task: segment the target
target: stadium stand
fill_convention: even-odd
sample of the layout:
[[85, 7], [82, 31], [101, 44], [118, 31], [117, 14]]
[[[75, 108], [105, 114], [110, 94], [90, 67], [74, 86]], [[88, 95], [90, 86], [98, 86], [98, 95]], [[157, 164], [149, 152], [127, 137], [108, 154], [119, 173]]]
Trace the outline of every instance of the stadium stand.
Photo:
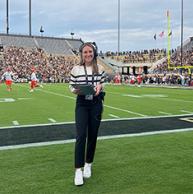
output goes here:
[[58, 54], [63, 55], [61, 54], [67, 55], [71, 55], [73, 54], [72, 51], [71, 47], [67, 44], [66, 40], [60, 39], [58, 38], [38, 37], [36, 39], [40, 48], [42, 48], [46, 51], [45, 52], [53, 54]]
[[28, 48], [40, 48], [44, 50], [48, 53], [50, 54], [67, 55], [72, 55], [73, 53], [73, 51], [78, 51], [79, 46], [84, 42], [80, 39], [68, 39], [64, 38], [48, 37], [37, 36], [17, 35], [10, 34], [8, 35], [4, 34], [0, 34], [1, 44], [6, 47], [8, 46], [12, 46]]
[[73, 52], [75, 52], [76, 55], [82, 43], [81, 41], [74, 39], [69, 39], [66, 41], [67, 43], [71, 48]]
[[[48, 82], [65, 82], [68, 80], [69, 74], [73, 66], [78, 63], [79, 59], [74, 53], [78, 53], [78, 47], [84, 42], [79, 39], [74, 39], [72, 40], [63, 38], [45, 37], [38, 36], [16, 35], [10, 35], [0, 34], [1, 51], [0, 56], [0, 64], [1, 70], [10, 65], [16, 74], [15, 80], [19, 82], [27, 81], [30, 79], [31, 69], [34, 65], [42, 80]], [[0, 71], [0, 76], [4, 72]]]
[[161, 59], [166, 56], [166, 51], [165, 49], [159, 50], [161, 49], [152, 49], [152, 50], [134, 51], [132, 51], [120, 52], [118, 56], [117, 53], [109, 52], [106, 53], [106, 56], [121, 62], [126, 63], [151, 63], [156, 62], [156, 61]]
[[26, 36], [16, 35], [10, 35], [0, 34], [1, 41], [3, 46], [10, 46], [23, 47], [32, 48], [37, 46], [34, 41], [33, 38], [33, 37]]
[[[30, 78], [31, 70], [34, 66], [42, 81], [47, 82], [65, 82], [68, 80], [70, 72], [73, 66], [79, 62], [79, 58], [77, 56], [57, 55], [47, 54], [44, 50], [37, 48], [31, 48], [15, 47], [11, 46], [13, 47], [5, 47], [3, 52], [4, 58], [4, 63], [2, 64], [2, 68], [4, 68], [8, 66], [11, 66], [13, 71], [17, 74], [17, 77], [15, 77], [15, 81], [20, 82], [25, 82], [29, 80]], [[4, 72], [0, 72], [0, 74], [2, 73]]]
[[[0, 64], [1, 70], [10, 65], [16, 74], [15, 81], [20, 82], [28, 81], [30, 78], [31, 68], [35, 66], [40, 79], [44, 82], [68, 82], [71, 70], [73, 66], [79, 63], [78, 50], [83, 41], [80, 39], [73, 39], [57, 38], [36, 36], [14, 35], [10, 35], [0, 34]], [[170, 70], [168, 67], [166, 53], [165, 49], [154, 49], [150, 50], [121, 52], [118, 56], [117, 53], [109, 52], [105, 54], [101, 53], [98, 58], [98, 63], [104, 67], [107, 73], [110, 83], [116, 75], [120, 73], [122, 82], [135, 84], [138, 83], [137, 75], [142, 74], [142, 83], [147, 84], [166, 84], [170, 85], [172, 84], [191, 85], [192, 78], [188, 71], [184, 70], [179, 73], [179, 70], [174, 68]], [[185, 49], [183, 56], [184, 65], [193, 66], [193, 53], [192, 44], [193, 40], [190, 38], [185, 45], [189, 49]], [[175, 50], [172, 50], [171, 63], [174, 67], [180, 65], [180, 56], [179, 49]], [[4, 71], [0, 71], [0, 77], [3, 72]]]
[[[11, 66], [13, 71], [16, 73], [15, 81], [20, 82], [25, 82], [30, 79], [31, 69], [35, 66], [37, 72], [41, 78], [42, 82], [68, 82], [71, 70], [74, 65], [78, 64], [80, 59], [77, 55], [79, 52], [79, 47], [84, 42], [80, 39], [71, 39], [48, 37], [35, 36], [17, 35], [10, 35], [0, 34], [0, 38], [2, 45], [3, 50], [1, 55], [3, 59], [0, 61], [2, 70], [3, 69], [8, 66]], [[104, 67], [108, 74], [112, 74], [113, 72], [112, 68], [99, 58], [99, 63]], [[0, 75], [4, 72], [0, 72]]]

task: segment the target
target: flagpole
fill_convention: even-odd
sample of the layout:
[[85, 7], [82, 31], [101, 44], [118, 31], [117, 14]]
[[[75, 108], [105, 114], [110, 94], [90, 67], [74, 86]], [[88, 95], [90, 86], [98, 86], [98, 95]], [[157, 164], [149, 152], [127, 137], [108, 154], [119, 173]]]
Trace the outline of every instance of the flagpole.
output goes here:
[[168, 9], [167, 11], [167, 16], [168, 30], [168, 49], [167, 53], [168, 65], [169, 70], [170, 68], [170, 59], [171, 57], [170, 58], [171, 53], [170, 49], [171, 51], [171, 37], [170, 32], [171, 34], [170, 20], [170, 14]]
[[157, 36], [156, 34], [156, 40], [155, 38], [156, 44], [156, 48], [155, 49], [159, 48], [158, 47]]
[[31, 36], [31, 0], [29, 0], [29, 36]]
[[8, 35], [9, 33], [9, 0], [6, 0], [6, 31]]
[[120, 0], [118, 0], [118, 49], [117, 47], [118, 54], [117, 54], [119, 57], [120, 47]]
[[183, 0], [181, 0], [181, 68], [183, 65]]

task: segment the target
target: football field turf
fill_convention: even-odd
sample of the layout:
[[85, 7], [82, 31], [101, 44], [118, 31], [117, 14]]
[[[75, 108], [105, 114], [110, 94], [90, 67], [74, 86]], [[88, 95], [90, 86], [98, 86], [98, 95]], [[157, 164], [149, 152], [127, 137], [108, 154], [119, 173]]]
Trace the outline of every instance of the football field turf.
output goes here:
[[85, 181], [85, 185], [81, 187], [74, 186], [73, 182], [74, 172], [73, 163], [74, 144], [53, 145], [42, 147], [19, 149], [0, 151], [0, 194], [77, 194], [75, 193], [83, 194], [193, 194], [193, 161], [193, 156], [192, 152], [193, 148], [193, 132], [181, 132], [179, 133], [124, 138], [98, 141], [92, 177]]
[[[193, 194], [193, 175], [192, 171], [193, 167], [193, 156], [192, 152], [193, 148], [193, 131], [185, 132], [134, 137], [128, 137], [105, 140], [99, 140], [97, 146], [95, 161], [93, 168], [93, 175], [91, 179], [85, 181], [85, 185], [81, 187], [76, 187], [73, 185], [74, 167], [74, 143], [17, 149], [4, 150], [0, 150], [0, 194], [72, 194], [81, 193], [97, 194], [101, 193], [108, 194]], [[0, 84], [0, 128], [17, 125], [33, 125], [44, 124], [54, 122], [58, 123], [72, 121], [74, 121], [75, 96], [69, 92], [68, 84], [47, 84], [30, 94], [28, 84], [14, 84], [12, 92], [7, 92], [5, 86]], [[105, 98], [103, 119], [139, 118], [146, 118], [154, 116], [192, 115], [193, 111], [193, 100], [192, 98], [193, 90], [164, 88], [153, 88], [106, 85], [106, 98]], [[136, 126], [139, 121], [136, 119]]]
[[[32, 93], [29, 92], [29, 86], [26, 84], [14, 84], [11, 92], [6, 91], [5, 84], [0, 84], [0, 127], [19, 125], [30, 125], [52, 123], [57, 122], [55, 123], [74, 121], [75, 95], [71, 94], [68, 88], [68, 84], [48, 84], [44, 85], [44, 88], [38, 88]], [[142, 117], [176, 115], [193, 114], [193, 90], [160, 88], [131, 87], [122, 85], [114, 86], [116, 85], [106, 85], [106, 93], [104, 107], [103, 119], [137, 118]]]

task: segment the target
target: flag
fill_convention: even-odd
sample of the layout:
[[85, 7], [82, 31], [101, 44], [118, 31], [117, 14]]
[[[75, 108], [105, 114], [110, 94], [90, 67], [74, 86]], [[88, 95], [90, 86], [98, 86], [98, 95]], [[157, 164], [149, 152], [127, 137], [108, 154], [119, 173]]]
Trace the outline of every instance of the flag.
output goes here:
[[172, 34], [172, 31], [170, 31], [168, 35], [169, 36], [173, 35]]
[[159, 35], [161, 39], [164, 35], [164, 31], [163, 31], [159, 34]]
[[156, 40], [156, 33], [154, 36], [154, 40]]

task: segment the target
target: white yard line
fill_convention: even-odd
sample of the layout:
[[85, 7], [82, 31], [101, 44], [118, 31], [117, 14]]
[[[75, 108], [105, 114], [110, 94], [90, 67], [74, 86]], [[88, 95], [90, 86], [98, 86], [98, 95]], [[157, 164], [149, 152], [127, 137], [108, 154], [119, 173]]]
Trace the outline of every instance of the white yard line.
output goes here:
[[[53, 92], [43, 89], [34, 89], [38, 91], [39, 91], [50, 94], [58, 96], [64, 97], [75, 100], [77, 98], [74, 97], [62, 94]], [[20, 86], [24, 88], [29, 88], [27, 86], [19, 85]]]
[[48, 118], [49, 121], [53, 123], [57, 123], [55, 122], [57, 121], [52, 118]]
[[[172, 98], [162, 98], [159, 97], [155, 98], [151, 98], [153, 99], [160, 100], [164, 100], [173, 101], [182, 102], [193, 103], [193, 101], [184, 100]], [[77, 98], [73, 97], [57, 93], [49, 91], [47, 91], [43, 89], [37, 89], [35, 90], [39, 90], [43, 92], [59, 96], [65, 97], [71, 99], [75, 99]], [[115, 92], [111, 92], [107, 90], [106, 89], [107, 93], [119, 95], [127, 95], [129, 94]], [[20, 84], [21, 85], [17, 85], [22, 87], [29, 88], [25, 86], [24, 86]]]
[[33, 98], [16, 98], [19, 100], [31, 100]]
[[172, 113], [165, 112], [159, 111], [158, 112], [158, 113], [168, 115], [172, 115]]
[[62, 94], [49, 91], [41, 89], [36, 89], [42, 92], [54, 95], [64, 97], [75, 100], [77, 98], [74, 97]]
[[[111, 106], [106, 105], [104, 104], [105, 107], [110, 108], [116, 110], [123, 111], [121, 112], [126, 112], [132, 114], [133, 114], [144, 117], [147, 116], [139, 113], [138, 113], [123, 109]], [[38, 89], [39, 91], [47, 93], [58, 96], [64, 97], [75, 100], [77, 98], [74, 97], [70, 97], [72, 96], [65, 95], [58, 93], [53, 92], [42, 89]]]
[[122, 96], [130, 97], [137, 98], [142, 98], [142, 96], [138, 95], [126, 94], [122, 94]]
[[[186, 128], [182, 129], [168, 130], [160, 131], [146, 132], [131, 134], [112, 135], [108, 136], [102, 136], [97, 138], [98, 140], [113, 139], [118, 138], [133, 137], [146, 136], [153, 135], [164, 134], [173, 133], [184, 132], [193, 131], [193, 128]], [[37, 147], [53, 145], [65, 144], [70, 143], [74, 143], [75, 141], [75, 139], [71, 139], [69, 140], [55, 141], [45, 142], [33, 143], [18, 145], [4, 146], [0, 146], [0, 151], [5, 150], [17, 149], [24, 148]]]
[[118, 110], [123, 112], [127, 112], [128, 113], [137, 115], [143, 117], [147, 116], [139, 113], [138, 113], [127, 110], [115, 107], [107, 105], [103, 105], [106, 107], [111, 109]]
[[193, 123], [193, 117], [188, 117], [184, 118], [180, 118], [180, 120], [181, 120]]
[[12, 121], [13, 125], [15, 126], [19, 126], [19, 122], [15, 120], [16, 121]]
[[179, 110], [182, 112], [186, 113], [190, 113], [191, 114], [192, 113], [193, 115], [193, 112], [188, 111], [184, 110]]
[[[173, 115], [169, 115], [155, 116], [139, 117], [125, 118], [109, 119], [102, 119], [102, 122], [115, 121], [132, 120], [150, 119], [159, 118], [168, 118], [177, 117], [181, 117], [188, 116], [186, 117], [193, 116], [193, 112], [192, 114], [187, 114]], [[13, 126], [8, 126], [0, 127], [0, 129], [6, 129], [15, 128], [32, 127], [36, 127], [47, 126], [56, 125], [71, 124], [75, 124], [75, 122], [74, 121], [70, 121], [68, 122], [62, 122], [52, 123], [40, 124], [42, 123], [38, 124], [27, 125]]]
[[[107, 105], [104, 104], [105, 107], [110, 108], [116, 110], [123, 111], [121, 112], [126, 112], [132, 114], [133, 114], [144, 117], [147, 116], [139, 113], [134, 112], [119, 108]], [[55, 95], [64, 97], [69, 98], [74, 100], [77, 98], [69, 96], [57, 93], [43, 90], [42, 89], [38, 89], [42, 92], [43, 92]]]
[[[178, 102], [193, 103], [193, 101], [188, 100], [184, 100], [172, 98], [166, 97], [165, 98], [161, 97], [157, 96], [159, 97], [153, 98], [150, 99], [161, 100], [174, 101]], [[107, 93], [112, 94], [114, 94], [122, 96], [128, 96], [129, 95], [130, 96], [137, 97], [137, 95], [128, 94], [124, 93], [113, 92], [107, 91]]]
[[[152, 118], [157, 118], [170, 117], [170, 116], [171, 115], [165, 116], [148, 116], [138, 113], [134, 112], [119, 108], [111, 106], [106, 105], [104, 104], [105, 107], [110, 108], [112, 109], [121, 111], [126, 112], [128, 113], [137, 115], [147, 119]], [[62, 94], [49, 91], [47, 91], [44, 89], [38, 89], [39, 91], [47, 93], [58, 96], [64, 97], [75, 100], [77, 98], [73, 97], [67, 95], [64, 95]], [[49, 124], [39, 124], [37, 125], [23, 125], [23, 127], [30, 126], [40, 126], [51, 125]], [[120, 118], [119, 120], [126, 120], [141, 119], [141, 118], [136, 117], [138, 118]], [[180, 115], [172, 115], [171, 117], [182, 116], [190, 116], [192, 113], [188, 114]], [[63, 122], [59, 123], [54, 123], [57, 124], [62, 124], [75, 123], [73, 122]], [[111, 121], [116, 120], [114, 119], [105, 119], [102, 121]], [[115, 94], [119, 94], [120, 96], [120, 93], [110, 92], [106, 91], [109, 93]], [[160, 99], [171, 100], [176, 100], [174, 99], [170, 99], [162, 98], [158, 98]], [[178, 100], [176, 101], [189, 102], [193, 102], [193, 101], [188, 101]], [[0, 127], [0, 129], [2, 128], [6, 128], [4, 127]], [[13, 128], [11, 127], [5, 127], [8, 128]], [[159, 99], [157, 98], [152, 98], [155, 99]], [[24, 87], [26, 86], [22, 86], [20, 87]], [[117, 120], [119, 119], [116, 119]]]
[[120, 117], [113, 114], [107, 114], [111, 117], [116, 118], [120, 118]]

